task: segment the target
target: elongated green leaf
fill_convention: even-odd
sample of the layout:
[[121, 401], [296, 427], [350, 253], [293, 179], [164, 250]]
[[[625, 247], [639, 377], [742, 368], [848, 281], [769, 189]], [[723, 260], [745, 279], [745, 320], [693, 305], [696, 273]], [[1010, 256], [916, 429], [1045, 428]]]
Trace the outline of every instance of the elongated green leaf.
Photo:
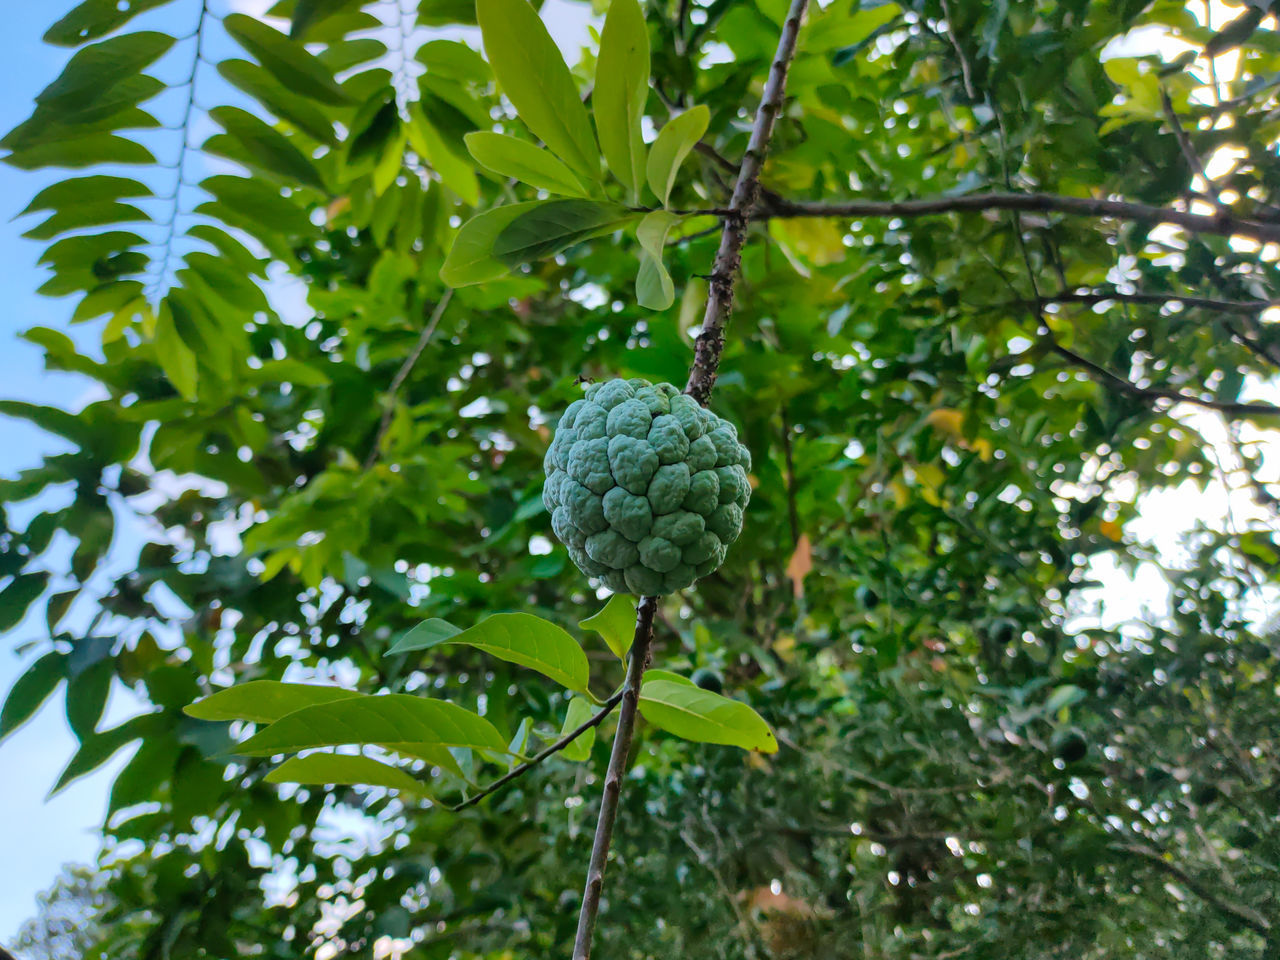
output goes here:
[[332, 122], [321, 109], [308, 99], [297, 95], [286, 89], [262, 67], [245, 60], [221, 60], [216, 69], [227, 81], [252, 97], [279, 119], [288, 123], [320, 142], [333, 145], [338, 141]]
[[[580, 697], [575, 697], [569, 703], [560, 736], [564, 736], [576, 729], [593, 716], [594, 710], [586, 700]], [[595, 728], [591, 728], [561, 750], [562, 756], [571, 761], [580, 762], [588, 760], [595, 740], [596, 732]]]
[[294, 783], [312, 785], [380, 786], [407, 793], [421, 794], [425, 785], [397, 767], [369, 757], [326, 753], [316, 753], [301, 757], [291, 757], [267, 774], [265, 780], [272, 783]]
[[107, 314], [114, 314], [135, 299], [143, 294], [144, 289], [143, 284], [138, 281], [115, 281], [101, 286], [87, 294], [77, 305], [71, 319], [71, 323], [79, 323], [95, 319]]
[[0, 145], [16, 152], [59, 143], [63, 141], [83, 139], [98, 134], [113, 134], [128, 130], [154, 129], [161, 125], [153, 114], [132, 104], [127, 104], [112, 112], [102, 111], [82, 112], [79, 119], [69, 119], [56, 107], [38, 107], [33, 116], [5, 135]]
[[476, 14], [481, 30], [487, 58], [500, 86], [528, 128], [576, 172], [594, 181], [600, 179], [600, 158], [586, 110], [576, 86], [555, 44], [538, 15], [526, 0], [476, 0]]
[[208, 244], [229, 261], [242, 273], [247, 276], [265, 276], [266, 261], [259, 259], [238, 240], [219, 228], [206, 224], [198, 224], [187, 231], [188, 236], [198, 239]]
[[475, 4], [470, 0], [421, 0], [416, 6], [416, 20], [420, 26], [442, 26], [455, 24], [475, 25], [477, 21]]
[[224, 689], [184, 708], [184, 713], [198, 719], [214, 721], [244, 720], [259, 723], [270, 723], [305, 707], [351, 698], [360, 694], [340, 687], [261, 680], [257, 680]]
[[48, 583], [49, 573], [42, 571], [20, 573], [13, 577], [0, 592], [0, 632], [6, 631], [18, 625], [24, 617], [28, 609], [43, 592]]
[[308, 38], [308, 33], [312, 28], [337, 15], [357, 9], [362, 5], [363, 0], [296, 0], [290, 26], [290, 37], [295, 40]]
[[646, 670], [644, 677], [644, 683], [661, 680], [677, 684], [691, 687], [696, 686], [690, 678], [680, 674], [656, 668]]
[[452, 627], [444, 621], [429, 620], [403, 638], [391, 652], [396, 653], [428, 649], [444, 644], [459, 644], [471, 646], [504, 660], [533, 669], [572, 690], [583, 691], [587, 689], [589, 666], [585, 654], [575, 639], [557, 625], [532, 615], [523, 613], [494, 614], [469, 629], [451, 634], [445, 627]]
[[777, 752], [777, 742], [767, 723], [748, 705], [690, 685], [661, 678], [643, 681], [638, 709], [646, 720], [669, 733], [690, 741], [727, 745], [768, 753]]
[[667, 204], [681, 164], [704, 134], [710, 119], [710, 112], [706, 106], [699, 105], [672, 119], [663, 127], [654, 143], [650, 147], [647, 165], [647, 178], [651, 189], [663, 205]]
[[145, 146], [126, 138], [108, 134], [100, 133], [81, 138], [45, 143], [15, 152], [4, 158], [4, 162], [20, 169], [29, 170], [45, 167], [81, 168], [99, 164], [153, 164], [156, 158]]
[[219, 202], [242, 214], [251, 221], [256, 221], [253, 235], [273, 234], [291, 236], [309, 232], [312, 226], [305, 210], [298, 204], [258, 179], [226, 175], [218, 175], [204, 179], [200, 185]]
[[185, 400], [194, 401], [196, 397], [198, 373], [195, 353], [183, 340], [179, 334], [170, 310], [162, 309], [157, 319], [154, 337], [154, 346], [157, 360], [169, 381]]
[[459, 287], [493, 280], [509, 272], [510, 267], [493, 255], [493, 247], [498, 235], [518, 217], [540, 205], [538, 201], [501, 206], [481, 213], [465, 223], [457, 234], [440, 271], [440, 278], [451, 287]]
[[443, 137], [427, 117], [420, 104], [414, 104], [410, 109], [409, 138], [415, 152], [422, 156], [439, 175], [444, 183], [469, 205], [473, 206], [479, 202], [479, 185], [472, 165]]
[[331, 105], [346, 105], [351, 100], [338, 84], [328, 69], [299, 42], [292, 39], [253, 17], [238, 13], [229, 15], [224, 19], [223, 24], [228, 33], [289, 91]]
[[637, 0], [611, 0], [601, 36], [592, 101], [593, 112], [601, 150], [612, 173], [626, 189], [631, 203], [637, 203], [645, 181], [646, 153], [641, 124], [649, 91], [650, 65], [650, 49], [644, 17]]
[[447, 621], [437, 618], [431, 618], [417, 625], [408, 631], [388, 650], [386, 656], [399, 655], [414, 651], [427, 649], [448, 641], [464, 631]]
[[616, 230], [637, 216], [618, 204], [580, 199], [559, 199], [539, 203], [510, 222], [493, 241], [492, 256], [511, 266], [551, 256], [572, 245]]
[[21, 212], [19, 216], [42, 210], [59, 210], [84, 204], [127, 198], [137, 198], [153, 196], [150, 188], [136, 180], [114, 176], [94, 175], [59, 181], [41, 190]]
[[485, 131], [476, 131], [467, 134], [464, 139], [473, 158], [485, 168], [505, 177], [513, 177], [531, 186], [556, 194], [574, 197], [587, 197], [587, 192], [570, 169], [545, 149], [511, 136]]
[[637, 607], [635, 598], [629, 595], [613, 594], [603, 608], [595, 614], [579, 622], [578, 627], [596, 632], [604, 639], [609, 648], [620, 660], [624, 660], [633, 642], [635, 627]]
[[112, 201], [79, 204], [56, 213], [24, 233], [25, 237], [40, 240], [46, 240], [73, 230], [110, 224], [138, 222], [149, 222], [151, 218], [139, 208], [130, 204]]
[[139, 14], [166, 4], [172, 0], [129, 0], [123, 4], [120, 0], [84, 0], [51, 26], [42, 37], [45, 43], [62, 46], [76, 46], [99, 38], [114, 31]]
[[637, 303], [649, 309], [664, 310], [670, 307], [674, 300], [674, 285], [663, 261], [663, 251], [669, 230], [681, 218], [664, 210], [648, 213], [637, 226], [637, 234], [642, 250], [636, 284]]
[[[287, 183], [299, 182], [324, 192], [326, 186], [316, 167], [287, 137], [256, 116], [238, 108], [225, 106], [212, 109], [209, 114], [246, 152], [251, 161], [266, 172], [276, 174]], [[215, 136], [206, 141], [206, 148], [237, 160], [241, 159], [237, 154], [219, 149], [219, 138]]]
[[50, 652], [37, 659], [14, 684], [0, 709], [0, 741], [33, 716], [66, 676], [66, 654]]
[[36, 97], [36, 103], [54, 105], [63, 110], [79, 109], [99, 99], [117, 83], [139, 73], [169, 50], [175, 42], [173, 36], [153, 31], [142, 31], [118, 36], [83, 47], [69, 61], [59, 76]]
[[463, 41], [441, 39], [429, 41], [418, 48], [415, 58], [427, 67], [429, 75], [482, 84], [487, 82], [492, 76], [489, 66], [472, 47]]
[[416, 745], [473, 748], [505, 753], [507, 742], [491, 723], [474, 713], [452, 703], [404, 694], [389, 694], [345, 699], [303, 708], [285, 716], [240, 745], [238, 752], [248, 755], [267, 755], [298, 751], [315, 747], [375, 744], [394, 750], [412, 751]]
[[87, 737], [59, 777], [50, 793], [50, 797], [59, 792], [72, 782], [96, 769], [108, 760], [119, 750], [134, 740], [155, 735], [163, 730], [163, 713], [155, 712], [140, 715], [111, 728]]

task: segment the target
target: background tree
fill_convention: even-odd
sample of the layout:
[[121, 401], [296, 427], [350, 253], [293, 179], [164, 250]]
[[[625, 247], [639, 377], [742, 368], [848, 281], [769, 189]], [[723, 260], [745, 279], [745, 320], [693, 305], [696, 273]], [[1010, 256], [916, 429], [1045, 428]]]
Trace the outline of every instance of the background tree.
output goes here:
[[[6, 400], [0, 408], [66, 438], [69, 449], [0, 487], [4, 501], [49, 503], [24, 527], [0, 532], [1, 626], [43, 603], [48, 630], [0, 716], [5, 735], [59, 691], [81, 743], [60, 784], [136, 748], [113, 788], [103, 858], [107, 957], [360, 955], [411, 947], [413, 957], [507, 958], [568, 953], [605, 756], [553, 757], [480, 803], [452, 812], [462, 782], [448, 770], [422, 774], [431, 803], [376, 787], [277, 787], [262, 760], [227, 760], [228, 727], [181, 713], [199, 695], [254, 679], [331, 680], [364, 692], [426, 693], [477, 709], [502, 733], [551, 744], [568, 710], [559, 689], [463, 646], [387, 655], [405, 632], [433, 616], [466, 625], [506, 609], [574, 625], [602, 602], [555, 542], [539, 495], [549, 429], [588, 376], [683, 381], [725, 226], [747, 239], [713, 407], [737, 424], [754, 462], [747, 532], [719, 571], [656, 609], [654, 666], [683, 673], [702, 667], [771, 722], [782, 748], [769, 758], [674, 740], [642, 722], [624, 792], [597, 943], [599, 956], [826, 957], [1264, 957], [1278, 954], [1274, 637], [1257, 628], [1276, 595], [1275, 484], [1264, 450], [1278, 410], [1264, 399], [1276, 366], [1275, 20], [1260, 2], [1219, 23], [1177, 2], [960, 2], [814, 6], [803, 23], [756, 203], [733, 205], [734, 178], [762, 158], [747, 145], [788, 11], [781, 2], [648, 4], [653, 82], [641, 107], [648, 139], [705, 105], [708, 122], [666, 197], [624, 197], [625, 223], [584, 226], [507, 262], [453, 293], [439, 277], [465, 220], [554, 189], [484, 163], [469, 133], [499, 131], [558, 150], [470, 45], [427, 35], [429, 27], [474, 22], [471, 4], [280, 3], [264, 20], [185, 0], [119, 6], [87, 0], [46, 35], [76, 52], [3, 145], [20, 168], [77, 168], [33, 199], [51, 296], [78, 296], [69, 320], [99, 324], [102, 349], [80, 350], [62, 330], [30, 330], [52, 368], [82, 372], [106, 393], [76, 414]], [[1174, 557], [1139, 534], [1138, 497], [1186, 483], [1232, 488], [1249, 509], [1184, 536]], [[1158, 572], [1168, 591], [1132, 622], [1098, 616], [1092, 579], [1102, 564]], [[657, 244], [630, 232], [655, 199], [688, 215]], [[584, 632], [594, 671], [608, 684], [622, 679], [617, 657]], [[103, 730], [105, 698], [128, 687], [137, 716]], [[578, 88], [602, 97], [594, 40], [575, 68]], [[192, 24], [182, 36], [146, 28], [180, 9]], [[67, 570], [54, 565], [56, 531], [76, 540]], [[1169, 55], [1124, 55], [1155, 34]]]

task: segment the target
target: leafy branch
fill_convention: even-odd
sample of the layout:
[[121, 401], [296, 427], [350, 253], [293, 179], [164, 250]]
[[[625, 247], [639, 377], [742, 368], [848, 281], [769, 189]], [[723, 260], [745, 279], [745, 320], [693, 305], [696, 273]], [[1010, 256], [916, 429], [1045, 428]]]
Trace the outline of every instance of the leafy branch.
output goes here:
[[[724, 344], [724, 330], [732, 311], [734, 289], [739, 273], [749, 211], [756, 204], [760, 187], [759, 179], [777, 116], [782, 108], [788, 70], [795, 53], [800, 26], [809, 0], [792, 0], [782, 31], [722, 229], [721, 240], [713, 268], [702, 328], [695, 345], [695, 356], [684, 392], [705, 406], [713, 390]], [[620, 795], [621, 782], [634, 729], [640, 687], [649, 656], [657, 597], [646, 596], [640, 600], [622, 705], [606, 777], [574, 947], [573, 960], [589, 960], [593, 935]]]

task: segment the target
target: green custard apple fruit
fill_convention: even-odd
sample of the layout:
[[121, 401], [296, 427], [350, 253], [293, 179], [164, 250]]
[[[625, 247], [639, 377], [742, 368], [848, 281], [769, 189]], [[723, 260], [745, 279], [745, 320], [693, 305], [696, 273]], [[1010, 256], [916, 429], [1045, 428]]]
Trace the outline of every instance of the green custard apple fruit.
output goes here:
[[551, 515], [553, 529], [582, 573], [601, 579], [612, 591], [640, 596], [666, 594], [684, 589], [721, 566], [728, 546], [740, 535], [750, 492], [747, 474], [752, 461], [734, 426], [702, 407], [668, 383], [652, 384], [644, 379], [617, 379], [592, 385], [562, 415], [546, 455], [543, 501]]

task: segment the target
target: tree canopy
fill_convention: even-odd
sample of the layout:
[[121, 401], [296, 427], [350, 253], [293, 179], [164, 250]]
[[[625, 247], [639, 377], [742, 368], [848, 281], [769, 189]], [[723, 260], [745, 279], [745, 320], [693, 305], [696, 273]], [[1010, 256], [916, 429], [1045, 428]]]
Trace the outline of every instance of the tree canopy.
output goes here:
[[[1271, 4], [1127, 0], [594, 0], [586, 45], [561, 53], [526, 0], [282, 0], [259, 18], [216, 0], [83, 0], [44, 35], [70, 57], [1, 146], [11, 166], [60, 172], [22, 211], [44, 251], [41, 292], [67, 301], [67, 327], [25, 330], [52, 368], [89, 377], [101, 395], [77, 412], [3, 399], [0, 409], [64, 439], [66, 450], [0, 484], [0, 502], [40, 507], [0, 527], [0, 630], [43, 609], [43, 634], [16, 638], [30, 665], [3, 703], [0, 737], [42, 710], [63, 709], [79, 743], [55, 790], [133, 750], [112, 788], [97, 875], [67, 880], [75, 935], [53, 907], [26, 944], [113, 960], [248, 956], [506, 960], [570, 955], [615, 726], [639, 711], [618, 807], [595, 944], [609, 958], [1280, 957], [1276, 634], [1267, 624], [1279, 583], [1277, 429], [1280, 43]], [[656, 599], [637, 606], [576, 568], [544, 503], [544, 461], [562, 413], [595, 381], [671, 382], [736, 427], [750, 490], [740, 538], [695, 586]], [[1229, 499], [1225, 522], [1189, 516], [1172, 552], [1142, 524], [1152, 495], [1202, 489]], [[1101, 570], [1160, 584], [1133, 617], [1111, 615]], [[123, 724], [102, 722], [108, 696], [137, 704]], [[378, 745], [358, 752], [306, 753], [351, 741]]]

